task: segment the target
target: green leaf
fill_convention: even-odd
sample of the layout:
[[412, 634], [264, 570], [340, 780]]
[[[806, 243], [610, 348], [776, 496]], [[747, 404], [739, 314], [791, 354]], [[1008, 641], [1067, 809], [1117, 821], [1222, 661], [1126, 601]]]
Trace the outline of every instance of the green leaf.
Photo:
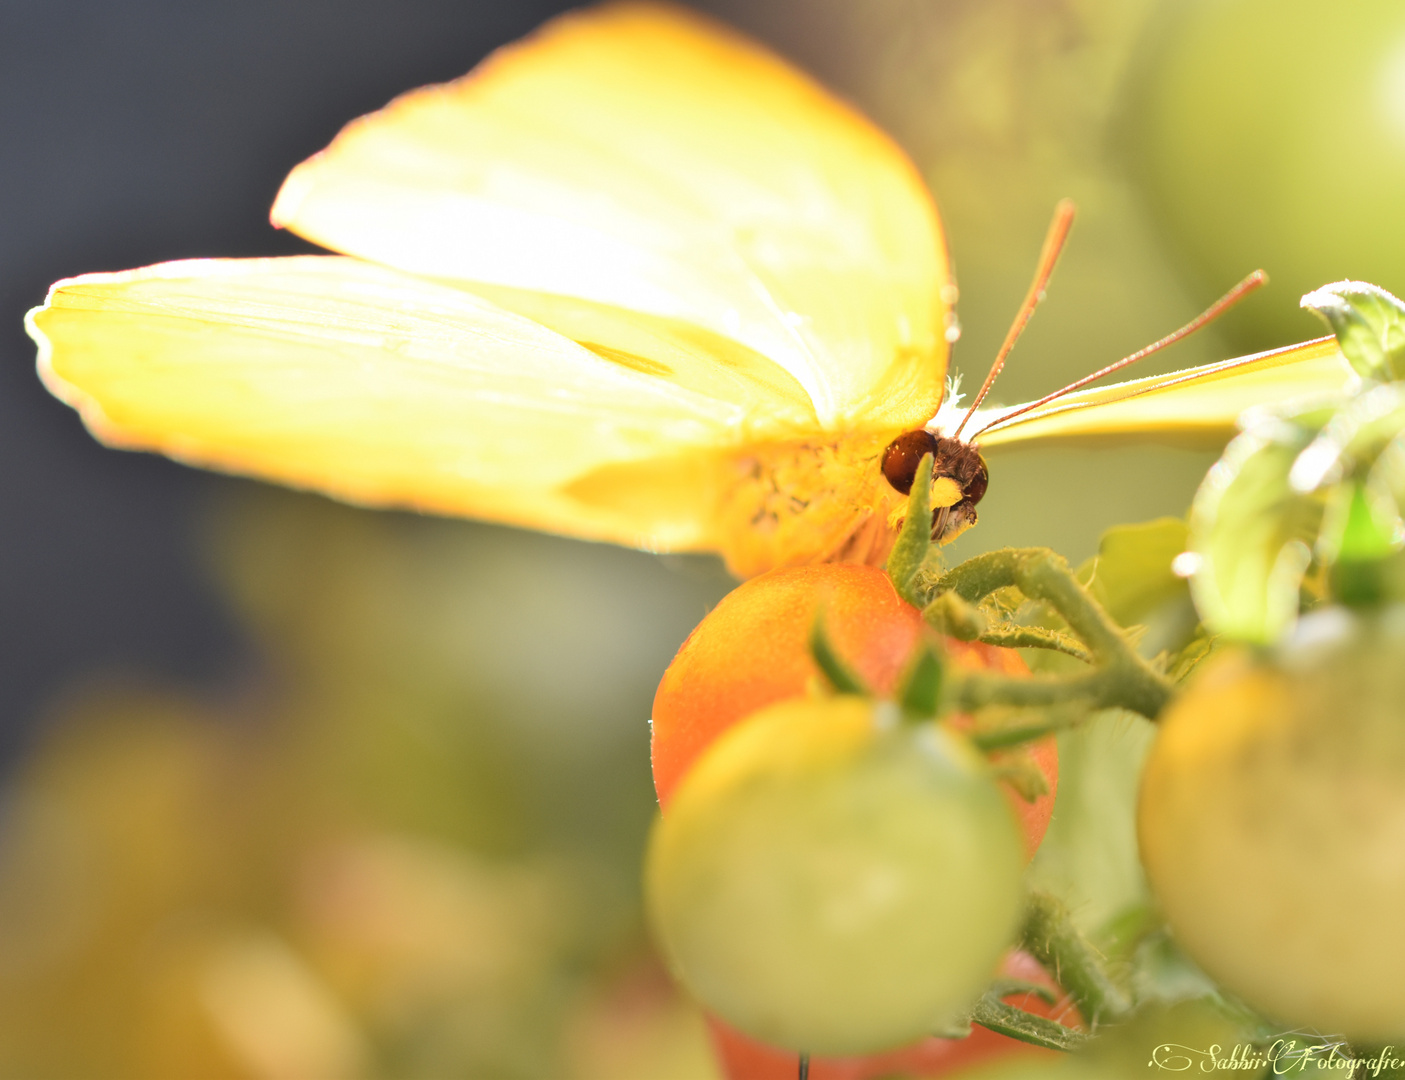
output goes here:
[[1405, 377], [1405, 304], [1384, 289], [1364, 282], [1342, 281], [1325, 286], [1301, 297], [1301, 306], [1317, 313], [1327, 322], [1336, 336], [1343, 354], [1356, 372], [1364, 378], [1385, 381], [1394, 381]]
[[1186, 550], [1188, 531], [1186, 524], [1179, 519], [1164, 518], [1144, 523], [1118, 526], [1104, 532], [1089, 589], [1121, 626], [1143, 623], [1149, 615], [1167, 604], [1189, 599], [1189, 587], [1184, 579], [1172, 571], [1172, 561]]
[[1211, 470], [1193, 500], [1188, 541], [1200, 560], [1190, 584], [1195, 604], [1205, 625], [1213, 632], [1244, 641], [1267, 643], [1277, 640], [1295, 621], [1298, 611], [1299, 586], [1308, 567], [1323, 515], [1323, 495], [1317, 492], [1301, 490], [1289, 481], [1299, 454], [1313, 441], [1317, 426], [1272, 417], [1238, 436]]
[[1177, 519], [1163, 518], [1144, 523], [1118, 526], [1103, 533], [1098, 554], [1089, 568], [1089, 590], [1121, 627], [1143, 626], [1137, 649], [1145, 656], [1179, 653], [1194, 637], [1200, 623], [1191, 600], [1188, 580], [1173, 569], [1173, 562], [1188, 549], [1188, 529], [1184, 522]]

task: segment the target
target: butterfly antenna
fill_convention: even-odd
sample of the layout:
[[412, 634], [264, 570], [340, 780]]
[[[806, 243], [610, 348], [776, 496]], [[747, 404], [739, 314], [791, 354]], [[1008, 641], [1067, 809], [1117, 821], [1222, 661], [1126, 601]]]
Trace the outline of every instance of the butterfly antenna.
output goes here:
[[1070, 199], [1063, 199], [1056, 206], [1054, 216], [1045, 239], [1034, 278], [985, 380], [951, 437], [956, 438], [983, 401], [1003, 367], [1007, 357], [1032, 316], [1035, 308], [1044, 297], [1047, 285], [1072, 225], [1076, 208]]
[[1212, 305], [1194, 319], [1174, 332], [1128, 356], [1043, 397], [996, 418], [970, 438], [973, 442], [983, 433], [1020, 415], [1038, 408], [1123, 368], [1182, 339], [1217, 318], [1244, 297], [1267, 283], [1267, 275], [1261, 268], [1248, 275]]

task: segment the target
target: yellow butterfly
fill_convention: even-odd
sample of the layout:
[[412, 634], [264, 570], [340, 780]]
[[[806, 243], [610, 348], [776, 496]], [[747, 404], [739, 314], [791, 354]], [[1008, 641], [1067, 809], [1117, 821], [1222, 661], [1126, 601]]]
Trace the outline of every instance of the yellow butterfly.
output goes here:
[[[44, 381], [103, 442], [323, 492], [356, 503], [468, 516], [657, 551], [716, 551], [742, 577], [779, 565], [837, 559], [882, 561], [905, 505], [879, 467], [885, 450], [899, 434], [933, 424], [943, 400], [952, 289], [939, 217], [916, 169], [889, 137], [761, 46], [680, 7], [620, 2], [559, 17], [454, 83], [416, 90], [346, 127], [327, 149], [295, 168], [276, 197], [273, 222], [347, 256], [187, 261], [60, 281], [27, 319]], [[1224, 439], [1242, 408], [1343, 385], [1349, 377], [1330, 338], [1291, 349], [1068, 395], [980, 433], [981, 452], [1036, 439], [1153, 434]], [[933, 500], [950, 508], [964, 496], [949, 478]]]

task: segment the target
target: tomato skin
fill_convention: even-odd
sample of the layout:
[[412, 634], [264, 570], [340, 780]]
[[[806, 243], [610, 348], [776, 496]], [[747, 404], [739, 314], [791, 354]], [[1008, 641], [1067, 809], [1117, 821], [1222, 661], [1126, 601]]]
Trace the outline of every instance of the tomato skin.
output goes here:
[[[926, 629], [920, 613], [898, 597], [887, 574], [876, 568], [848, 563], [778, 569], [751, 579], [727, 595], [690, 634], [663, 677], [653, 703], [651, 747], [654, 780], [661, 807], [666, 810], [674, 789], [697, 757], [721, 732], [764, 706], [804, 694], [818, 672], [810, 655], [809, 640], [817, 611], [823, 613], [825, 629], [838, 655], [879, 695], [891, 694]], [[1048, 781], [1049, 793], [1029, 803], [1011, 793], [1012, 804], [1022, 823], [1030, 856], [1039, 846], [1053, 812], [1058, 776], [1057, 742], [1051, 737], [1026, 748]], [[947, 639], [948, 654], [960, 665], [1017, 674], [1029, 672], [1016, 651]]]
[[[961, 1039], [928, 1038], [893, 1051], [857, 1057], [811, 1058], [809, 1080], [887, 1080], [894, 1077], [926, 1078], [943, 1076], [987, 1061], [1017, 1057], [1059, 1059], [1060, 1053], [1023, 1043], [975, 1025], [969, 1035]], [[798, 1056], [750, 1039], [715, 1018], [708, 1017], [709, 1034], [725, 1076], [732, 1080], [796, 1080]], [[1001, 976], [1042, 985], [1058, 993], [1059, 989], [1037, 961], [1024, 952], [1011, 952], [1001, 966]], [[1081, 1021], [1066, 997], [1051, 1005], [1031, 993], [1006, 997], [1007, 1002], [1033, 1013], [1076, 1026]]]
[[945, 725], [901, 723], [895, 705], [842, 696], [791, 700], [763, 709], [719, 738], [679, 787], [667, 815], [656, 821], [646, 861], [645, 894], [651, 922], [671, 971], [698, 999], [738, 1028], [771, 1044], [823, 1054], [865, 1054], [913, 1041], [963, 1008], [992, 977], [1017, 927], [1022, 901], [1023, 845], [1016, 820], [978, 751]]
[[830, 564], [781, 569], [752, 578], [728, 594], [690, 634], [664, 675], [654, 699], [651, 747], [654, 780], [661, 807], [667, 807], [673, 790], [701, 751], [735, 722], [767, 705], [802, 694], [818, 672], [810, 656], [809, 641], [817, 612], [823, 611], [825, 629], [837, 652], [877, 695], [892, 693], [924, 627], [919, 612], [899, 598], [885, 572], [865, 565]]
[[1330, 608], [1303, 618], [1289, 639], [1267, 656], [1230, 650], [1211, 660], [1164, 715], [1143, 775], [1137, 816], [1141, 853], [1150, 883], [1180, 944], [1211, 975], [1258, 1010], [1286, 1024], [1339, 1033], [1366, 1044], [1400, 1042], [1405, 1036], [1405, 929], [1405, 608], [1396, 607], [1371, 616]]

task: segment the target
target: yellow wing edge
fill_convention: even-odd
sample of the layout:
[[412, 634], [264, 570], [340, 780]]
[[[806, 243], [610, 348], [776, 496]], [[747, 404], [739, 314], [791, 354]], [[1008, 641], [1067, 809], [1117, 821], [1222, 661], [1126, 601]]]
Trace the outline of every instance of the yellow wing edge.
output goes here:
[[1331, 335], [1318, 339], [1214, 363], [1072, 393], [1038, 409], [1012, 417], [1023, 405], [982, 410], [975, 418], [978, 435], [971, 438], [981, 449], [1011, 447], [1036, 440], [1105, 441], [1135, 437], [1198, 446], [1221, 444], [1236, 431], [1238, 417], [1249, 408], [1272, 406], [1343, 391], [1355, 378]]

